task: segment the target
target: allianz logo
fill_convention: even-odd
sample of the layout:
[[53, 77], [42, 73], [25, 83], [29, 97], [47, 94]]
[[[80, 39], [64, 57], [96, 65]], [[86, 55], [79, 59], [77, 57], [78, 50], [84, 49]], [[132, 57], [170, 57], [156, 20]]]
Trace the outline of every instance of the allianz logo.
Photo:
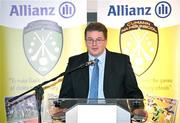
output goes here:
[[121, 16], [136, 15], [151, 15], [151, 7], [130, 7], [127, 5], [110, 5], [109, 7], [108, 16]]
[[55, 7], [34, 7], [31, 5], [11, 5], [11, 7], [9, 15], [12, 16], [41, 16], [39, 15], [44, 16], [55, 15], [56, 11], [55, 13]]
[[160, 18], [164, 18], [168, 17], [171, 13], [172, 8], [170, 4], [169, 3], [165, 1], [162, 1], [158, 3], [157, 2], [156, 6], [150, 7], [152, 6], [141, 6], [137, 7], [126, 5], [109, 5], [107, 16], [147, 16], [155, 14]]
[[70, 18], [75, 15], [76, 10], [75, 5], [71, 2], [66, 2], [68, 1], [61, 3], [58, 9], [56, 7], [52, 6], [36, 6], [23, 4], [21, 5], [10, 5], [9, 17], [10, 16], [56, 16], [56, 14], [59, 14], [61, 17], [66, 18]]

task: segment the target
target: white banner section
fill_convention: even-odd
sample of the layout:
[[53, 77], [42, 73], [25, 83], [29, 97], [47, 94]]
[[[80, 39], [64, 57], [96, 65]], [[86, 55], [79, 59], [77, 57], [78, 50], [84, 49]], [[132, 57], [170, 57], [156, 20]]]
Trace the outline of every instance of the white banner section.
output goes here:
[[171, 0], [164, 1], [154, 0], [149, 1], [145, 0], [135, 0], [137, 1], [131, 0], [112, 0], [98, 0], [97, 10], [98, 16], [98, 21], [102, 22], [102, 23], [106, 24], [106, 26], [114, 28], [119, 28], [123, 26], [126, 22], [134, 20], [148, 20], [152, 22], [156, 22], [156, 25], [159, 27], [167, 27], [180, 24], [180, 22], [178, 18], [180, 18], [180, 12], [177, 11], [179, 7], [180, 3], [180, 1], [178, 0], [169, 1]]
[[85, 0], [36, 0], [1, 0], [0, 3], [0, 25], [3, 25], [8, 27], [22, 29], [28, 23], [32, 21], [39, 20], [50, 20], [55, 22], [64, 27], [62, 28], [67, 28], [80, 25], [82, 24], [86, 24], [87, 8], [87, 1]]

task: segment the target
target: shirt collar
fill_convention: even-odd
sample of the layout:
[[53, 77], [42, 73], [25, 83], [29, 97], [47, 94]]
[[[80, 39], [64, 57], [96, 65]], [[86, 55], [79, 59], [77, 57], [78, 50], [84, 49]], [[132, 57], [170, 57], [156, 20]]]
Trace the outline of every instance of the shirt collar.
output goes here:
[[104, 51], [100, 56], [96, 57], [95, 57], [88, 53], [89, 59], [89, 61], [93, 60], [97, 58], [99, 61], [99, 63], [103, 63], [105, 60], [106, 54], [106, 50], [104, 50]]

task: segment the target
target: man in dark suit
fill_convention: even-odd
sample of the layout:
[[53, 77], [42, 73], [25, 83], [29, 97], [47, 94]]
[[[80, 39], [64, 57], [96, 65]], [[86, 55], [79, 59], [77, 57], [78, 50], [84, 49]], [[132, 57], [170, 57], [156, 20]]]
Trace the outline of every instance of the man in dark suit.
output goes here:
[[[87, 52], [69, 58], [68, 65], [65, 72], [70, 71], [78, 66], [91, 60], [98, 59], [96, 63], [95, 63], [98, 67], [98, 79], [94, 80], [92, 76], [94, 71], [95, 65], [92, 65], [76, 70], [65, 75], [61, 86], [59, 98], [86, 98], [90, 99], [93, 98], [97, 99], [118, 98], [134, 98], [139, 99], [139, 98], [143, 99], [143, 95], [141, 91], [138, 86], [132, 67], [130, 61], [129, 56], [122, 54], [109, 51], [106, 47], [107, 43], [107, 31], [106, 27], [102, 24], [97, 22], [98, 23], [91, 23], [86, 27], [85, 32], [85, 37], [87, 49]], [[59, 105], [60, 108], [55, 108], [53, 107], [50, 111], [53, 116], [59, 116], [59, 114], [63, 114], [65, 112], [62, 104], [68, 105], [68, 101]], [[134, 114], [139, 114], [146, 117], [147, 113], [142, 109], [142, 110], [137, 107], [139, 110], [133, 109]], [[96, 97], [92, 94], [95, 90], [91, 80], [97, 81], [97, 90]], [[126, 104], [125, 108], [129, 108], [127, 104]]]
[[[87, 50], [87, 52], [69, 58], [69, 62], [66, 71], [68, 71], [88, 61], [93, 60], [97, 58], [100, 61], [98, 62], [99, 68], [99, 79], [98, 98], [143, 98], [143, 95], [141, 91], [138, 86], [132, 67], [130, 61], [129, 56], [123, 54], [111, 52], [112, 51], [107, 50], [106, 46], [107, 44], [107, 31], [106, 27], [102, 24], [97, 22], [98, 23], [91, 23], [86, 27], [85, 32], [85, 38]], [[90, 98], [90, 92], [91, 80], [93, 65], [91, 65], [91, 66], [80, 69], [66, 75], [65, 74], [61, 89], [59, 97], [62, 98]]]

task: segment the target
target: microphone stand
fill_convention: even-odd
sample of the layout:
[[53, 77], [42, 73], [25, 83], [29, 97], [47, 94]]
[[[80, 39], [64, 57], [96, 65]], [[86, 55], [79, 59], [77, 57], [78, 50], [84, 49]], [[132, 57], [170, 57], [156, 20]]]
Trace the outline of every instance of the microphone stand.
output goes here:
[[41, 123], [42, 122], [41, 115], [41, 108], [42, 100], [44, 92], [43, 88], [41, 87], [51, 82], [52, 81], [54, 81], [58, 78], [70, 73], [75, 71], [79, 69], [81, 69], [90, 65], [94, 64], [94, 62], [92, 61], [88, 61], [90, 62], [87, 62], [83, 64], [82, 64], [79, 66], [72, 69], [68, 71], [66, 71], [51, 79], [43, 82], [43, 83], [40, 84], [27, 91], [23, 93], [8, 100], [8, 102], [12, 102], [26, 94], [32, 91], [35, 91], [35, 95], [37, 104], [38, 112], [38, 123]]

